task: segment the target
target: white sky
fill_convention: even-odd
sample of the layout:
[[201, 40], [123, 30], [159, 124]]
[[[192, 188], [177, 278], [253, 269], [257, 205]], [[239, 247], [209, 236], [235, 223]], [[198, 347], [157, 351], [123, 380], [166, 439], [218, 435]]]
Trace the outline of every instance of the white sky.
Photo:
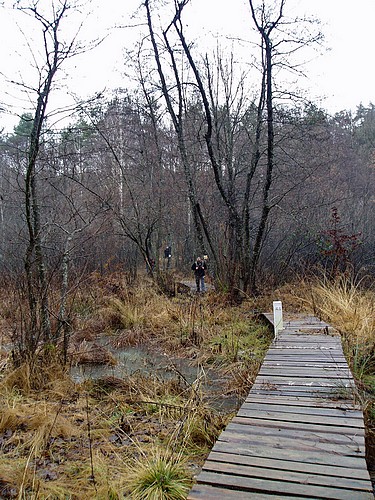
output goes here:
[[[345, 109], [355, 110], [357, 105], [375, 103], [375, 73], [372, 54], [375, 49], [373, 23], [375, 19], [375, 0], [287, 0], [288, 11], [296, 15], [315, 16], [321, 20], [327, 50], [316, 53], [306, 67], [309, 80], [300, 84], [308, 89], [312, 100], [332, 113]], [[139, 19], [131, 19], [130, 15], [135, 11], [141, 0], [92, 0], [90, 10], [92, 14], [86, 19], [82, 34], [89, 38], [100, 37], [108, 33], [108, 38], [98, 47], [91, 52], [72, 60], [66, 68], [69, 73], [65, 81], [66, 87], [82, 97], [107, 88], [125, 87], [123, 49], [133, 47], [137, 37], [137, 28], [111, 29], [115, 25], [128, 25], [136, 23]], [[30, 40], [29, 23], [23, 14], [0, 8], [0, 104], [15, 105], [14, 111], [25, 110], [28, 104], [19, 100], [18, 87], [6, 85], [6, 78], [19, 81], [21, 74], [26, 82], [35, 82], [36, 72], [31, 70], [30, 52], [17, 26], [22, 26]], [[196, 39], [202, 46], [210, 41], [210, 33], [218, 35], [223, 40], [225, 35], [247, 37], [252, 26], [247, 0], [191, 0], [190, 13], [186, 19], [187, 25], [186, 33], [189, 39]], [[19, 119], [9, 114], [0, 113], [0, 129], [5, 126], [9, 132]], [[40, 4], [47, 4], [50, 0], [40, 0]], [[75, 22], [68, 25], [73, 31]], [[68, 92], [64, 88], [60, 97]], [[4, 0], [10, 4], [12, 0]]]

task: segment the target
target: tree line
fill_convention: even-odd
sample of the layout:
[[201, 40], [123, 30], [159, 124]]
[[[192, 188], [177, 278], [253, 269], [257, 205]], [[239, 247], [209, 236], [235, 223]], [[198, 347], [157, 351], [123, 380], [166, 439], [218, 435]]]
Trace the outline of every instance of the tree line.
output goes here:
[[[29, 305], [27, 351], [34, 352], [41, 338], [49, 342], [68, 341], [67, 300], [72, 281], [90, 271], [117, 264], [133, 273], [142, 268], [157, 274], [166, 267], [164, 249], [171, 246], [173, 268], [186, 273], [195, 256], [206, 254], [218, 285], [234, 294], [260, 292], [266, 279], [278, 283], [319, 264], [334, 272], [352, 267], [357, 271], [373, 272], [374, 224], [373, 197], [375, 126], [374, 105], [358, 106], [356, 113], [344, 111], [331, 116], [317, 106], [296, 96], [279, 76], [285, 69], [298, 75], [295, 53], [321, 40], [321, 34], [309, 19], [289, 19], [285, 13], [286, 1], [249, 3], [249, 19], [257, 36], [258, 58], [246, 72], [237, 65], [235, 52], [225, 53], [219, 48], [211, 55], [200, 55], [189, 40], [183, 18], [189, 0], [175, 3], [170, 13], [161, 19], [155, 15], [157, 3], [146, 0], [143, 5], [145, 37], [128, 55], [127, 63], [136, 83], [131, 90], [120, 89], [110, 96], [103, 95], [77, 106], [75, 119], [62, 129], [52, 128], [47, 106], [56, 77], [65, 60], [81, 51], [81, 46], [61, 41], [61, 26], [72, 5], [66, 0], [46, 18], [35, 3], [23, 8], [43, 29], [44, 65], [40, 67], [33, 112], [23, 114], [13, 133], [1, 135], [0, 162], [0, 264], [3, 272], [25, 277], [22, 282]], [[52, 283], [59, 282], [60, 299], [50, 297]], [[51, 310], [56, 321], [51, 323]]]

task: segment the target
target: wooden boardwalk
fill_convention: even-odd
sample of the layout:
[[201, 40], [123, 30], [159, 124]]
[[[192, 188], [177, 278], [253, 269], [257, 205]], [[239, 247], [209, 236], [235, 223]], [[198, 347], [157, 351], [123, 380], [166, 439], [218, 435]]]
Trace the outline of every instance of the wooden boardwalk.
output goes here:
[[256, 380], [246, 400], [234, 418], [220, 436], [207, 459], [188, 498], [214, 500], [229, 499], [331, 499], [358, 500], [375, 498], [365, 460], [364, 423], [361, 408], [355, 404], [353, 379], [343, 354], [340, 337], [326, 324], [313, 317], [295, 317], [284, 323], [284, 329], [268, 351]]

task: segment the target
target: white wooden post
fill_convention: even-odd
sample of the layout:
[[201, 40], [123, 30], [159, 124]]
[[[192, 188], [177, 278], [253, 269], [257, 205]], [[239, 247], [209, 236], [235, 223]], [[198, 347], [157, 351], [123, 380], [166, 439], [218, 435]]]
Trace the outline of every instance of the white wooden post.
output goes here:
[[279, 331], [283, 330], [283, 323], [282, 306], [282, 302], [280, 301], [273, 301], [273, 305], [274, 325], [274, 329], [275, 339], [277, 339], [278, 333]]

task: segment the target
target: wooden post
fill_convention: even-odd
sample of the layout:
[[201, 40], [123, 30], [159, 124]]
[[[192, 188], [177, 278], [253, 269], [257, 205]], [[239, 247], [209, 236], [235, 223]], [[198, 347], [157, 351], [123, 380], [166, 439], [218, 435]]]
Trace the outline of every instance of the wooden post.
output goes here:
[[274, 328], [275, 340], [277, 340], [278, 332], [282, 330], [283, 330], [283, 323], [282, 306], [282, 302], [280, 301], [273, 301], [273, 306], [274, 324]]

